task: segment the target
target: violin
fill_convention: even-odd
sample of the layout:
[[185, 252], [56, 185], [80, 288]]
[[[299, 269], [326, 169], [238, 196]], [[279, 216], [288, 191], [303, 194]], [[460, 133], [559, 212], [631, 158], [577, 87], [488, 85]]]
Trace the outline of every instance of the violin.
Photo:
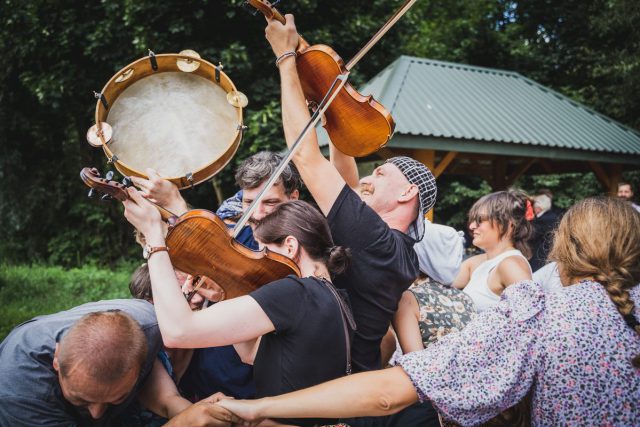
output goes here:
[[[363, 157], [375, 152], [387, 144], [395, 128], [395, 123], [390, 113], [372, 95], [363, 96], [347, 82], [337, 95], [335, 100], [325, 113], [326, 122], [323, 124], [333, 145], [344, 154], [354, 157]], [[311, 45], [300, 36], [297, 50], [296, 65], [304, 94], [309, 105], [313, 108], [319, 104], [332, 85], [338, 75], [349, 71], [416, 0], [410, 0], [383, 26], [369, 43], [346, 65], [342, 59], [331, 47], [321, 44]], [[245, 0], [249, 4], [261, 12], [266, 17], [286, 24], [285, 17], [266, 0]]]
[[[220, 218], [210, 211], [199, 209], [189, 211], [178, 217], [162, 207], [156, 205], [163, 219], [168, 225], [168, 232], [166, 236], [166, 243], [173, 266], [177, 269], [193, 276], [205, 276], [211, 279], [224, 290], [225, 300], [248, 294], [266, 284], [293, 274], [300, 277], [300, 270], [296, 263], [286, 256], [270, 251], [266, 248], [259, 251], [252, 250], [239, 243], [230, 235], [228, 227]], [[129, 196], [125, 185], [102, 177], [96, 168], [83, 168], [80, 173], [81, 180], [93, 190], [120, 201], [128, 200]], [[206, 280], [199, 282], [202, 287], [218, 290], [209, 286]]]

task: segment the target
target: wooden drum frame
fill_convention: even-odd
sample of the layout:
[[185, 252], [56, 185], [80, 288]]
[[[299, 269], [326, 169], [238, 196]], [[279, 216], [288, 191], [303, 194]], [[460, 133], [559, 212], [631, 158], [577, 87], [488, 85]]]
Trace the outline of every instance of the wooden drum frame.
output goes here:
[[[216, 158], [202, 160], [197, 153], [190, 156], [199, 160], [188, 159], [193, 164], [192, 170], [186, 170], [180, 175], [174, 172], [164, 177], [181, 189], [194, 186], [211, 178], [223, 168], [232, 158], [238, 149], [243, 130], [242, 111], [247, 102], [245, 96], [237, 90], [230, 78], [222, 70], [222, 65], [216, 66], [200, 57], [194, 51], [184, 51], [179, 54], [151, 54], [129, 64], [116, 73], [106, 84], [100, 94], [96, 93], [95, 125], [90, 128], [87, 134], [87, 139], [92, 146], [97, 147], [101, 146], [109, 160], [124, 175], [148, 178], [138, 165], [128, 163], [125, 155], [119, 156], [117, 151], [113, 146], [115, 141], [119, 144], [117, 123], [109, 124], [107, 120], [111, 111], [117, 106], [119, 97], [133, 85], [151, 76], [157, 76], [164, 73], [176, 73], [175, 79], [184, 81], [188, 85], [202, 85], [201, 81], [186, 79], [184, 75], [192, 75], [194, 79], [203, 78], [226, 92], [226, 101], [230, 105], [218, 107], [227, 117], [218, 118], [226, 128], [224, 132], [232, 137], [227, 141], [217, 142], [218, 135], [207, 135], [206, 141], [197, 143], [223, 153]], [[162, 77], [152, 77], [166, 86], [166, 80], [174, 77], [167, 74]], [[216, 92], [216, 99], [209, 100], [209, 104], [222, 96], [216, 87], [207, 92]], [[157, 94], [160, 100], [167, 87], [161, 84]], [[143, 150], [154, 152], [154, 146], [144, 145]], [[145, 88], [149, 92], [153, 86], [149, 79]], [[202, 121], [206, 127], [210, 116], [205, 115]], [[136, 144], [142, 141], [127, 141], [126, 144]], [[142, 129], [142, 133], [148, 138], [147, 129]], [[152, 163], [144, 167], [156, 168]], [[198, 98], [208, 94], [197, 93]], [[191, 102], [191, 98], [183, 97], [187, 102]], [[236, 122], [229, 122], [232, 115]], [[177, 152], [173, 154], [177, 157], [181, 154]], [[163, 171], [159, 169], [159, 174], [163, 176]], [[129, 132], [138, 131], [137, 127]], [[235, 115], [229, 108], [235, 109]]]

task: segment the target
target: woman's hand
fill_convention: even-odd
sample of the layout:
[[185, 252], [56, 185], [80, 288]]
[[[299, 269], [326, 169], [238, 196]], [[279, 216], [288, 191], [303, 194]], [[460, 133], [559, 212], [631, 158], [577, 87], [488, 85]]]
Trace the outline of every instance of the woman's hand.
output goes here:
[[185, 201], [182, 197], [177, 187], [171, 182], [162, 178], [154, 169], [146, 169], [148, 179], [132, 176], [131, 180], [140, 190], [141, 194], [146, 198], [160, 206], [168, 210], [173, 214], [179, 216], [187, 211], [188, 207]]
[[131, 224], [145, 236], [145, 240], [149, 244], [155, 245], [164, 243], [164, 234], [162, 222], [160, 214], [156, 207], [144, 198], [140, 192], [131, 186], [127, 190], [129, 194], [130, 198], [123, 202], [125, 209], [124, 215]]
[[260, 416], [260, 404], [261, 400], [243, 400], [226, 399], [217, 401], [217, 405], [220, 406], [229, 411], [238, 417], [254, 425], [258, 424], [265, 418]]
[[[188, 297], [190, 294], [192, 299], [188, 300], [191, 310], [201, 310], [205, 299], [215, 303], [225, 299], [225, 290], [212, 280], [205, 276], [200, 276], [197, 281], [194, 282], [194, 277], [190, 275], [186, 275], [186, 278], [182, 284], [181, 289], [183, 294]], [[196, 286], [199, 286], [197, 290], [193, 293]]]

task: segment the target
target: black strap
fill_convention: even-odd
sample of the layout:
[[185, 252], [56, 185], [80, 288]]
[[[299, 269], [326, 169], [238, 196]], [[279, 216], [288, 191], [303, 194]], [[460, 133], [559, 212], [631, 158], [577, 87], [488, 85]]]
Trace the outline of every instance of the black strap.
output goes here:
[[316, 278], [328, 288], [337, 301], [341, 312], [341, 319], [343, 324], [347, 357], [345, 373], [349, 376], [352, 372], [351, 348], [350, 335], [348, 329], [349, 326], [353, 332], [356, 330], [356, 324], [350, 309], [331, 282], [324, 278], [320, 277]]

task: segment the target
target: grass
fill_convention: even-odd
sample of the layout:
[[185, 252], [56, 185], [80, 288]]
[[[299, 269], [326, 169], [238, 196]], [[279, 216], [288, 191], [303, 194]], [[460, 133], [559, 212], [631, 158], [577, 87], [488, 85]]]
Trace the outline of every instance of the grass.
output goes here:
[[104, 299], [129, 298], [128, 282], [131, 274], [137, 265], [132, 264], [119, 266], [113, 269], [106, 267], [87, 266], [67, 270], [60, 267], [39, 265], [0, 265], [0, 302], [2, 306], [0, 313], [0, 340], [4, 339], [9, 332], [17, 325], [36, 316], [53, 313], [71, 308], [84, 303]]

